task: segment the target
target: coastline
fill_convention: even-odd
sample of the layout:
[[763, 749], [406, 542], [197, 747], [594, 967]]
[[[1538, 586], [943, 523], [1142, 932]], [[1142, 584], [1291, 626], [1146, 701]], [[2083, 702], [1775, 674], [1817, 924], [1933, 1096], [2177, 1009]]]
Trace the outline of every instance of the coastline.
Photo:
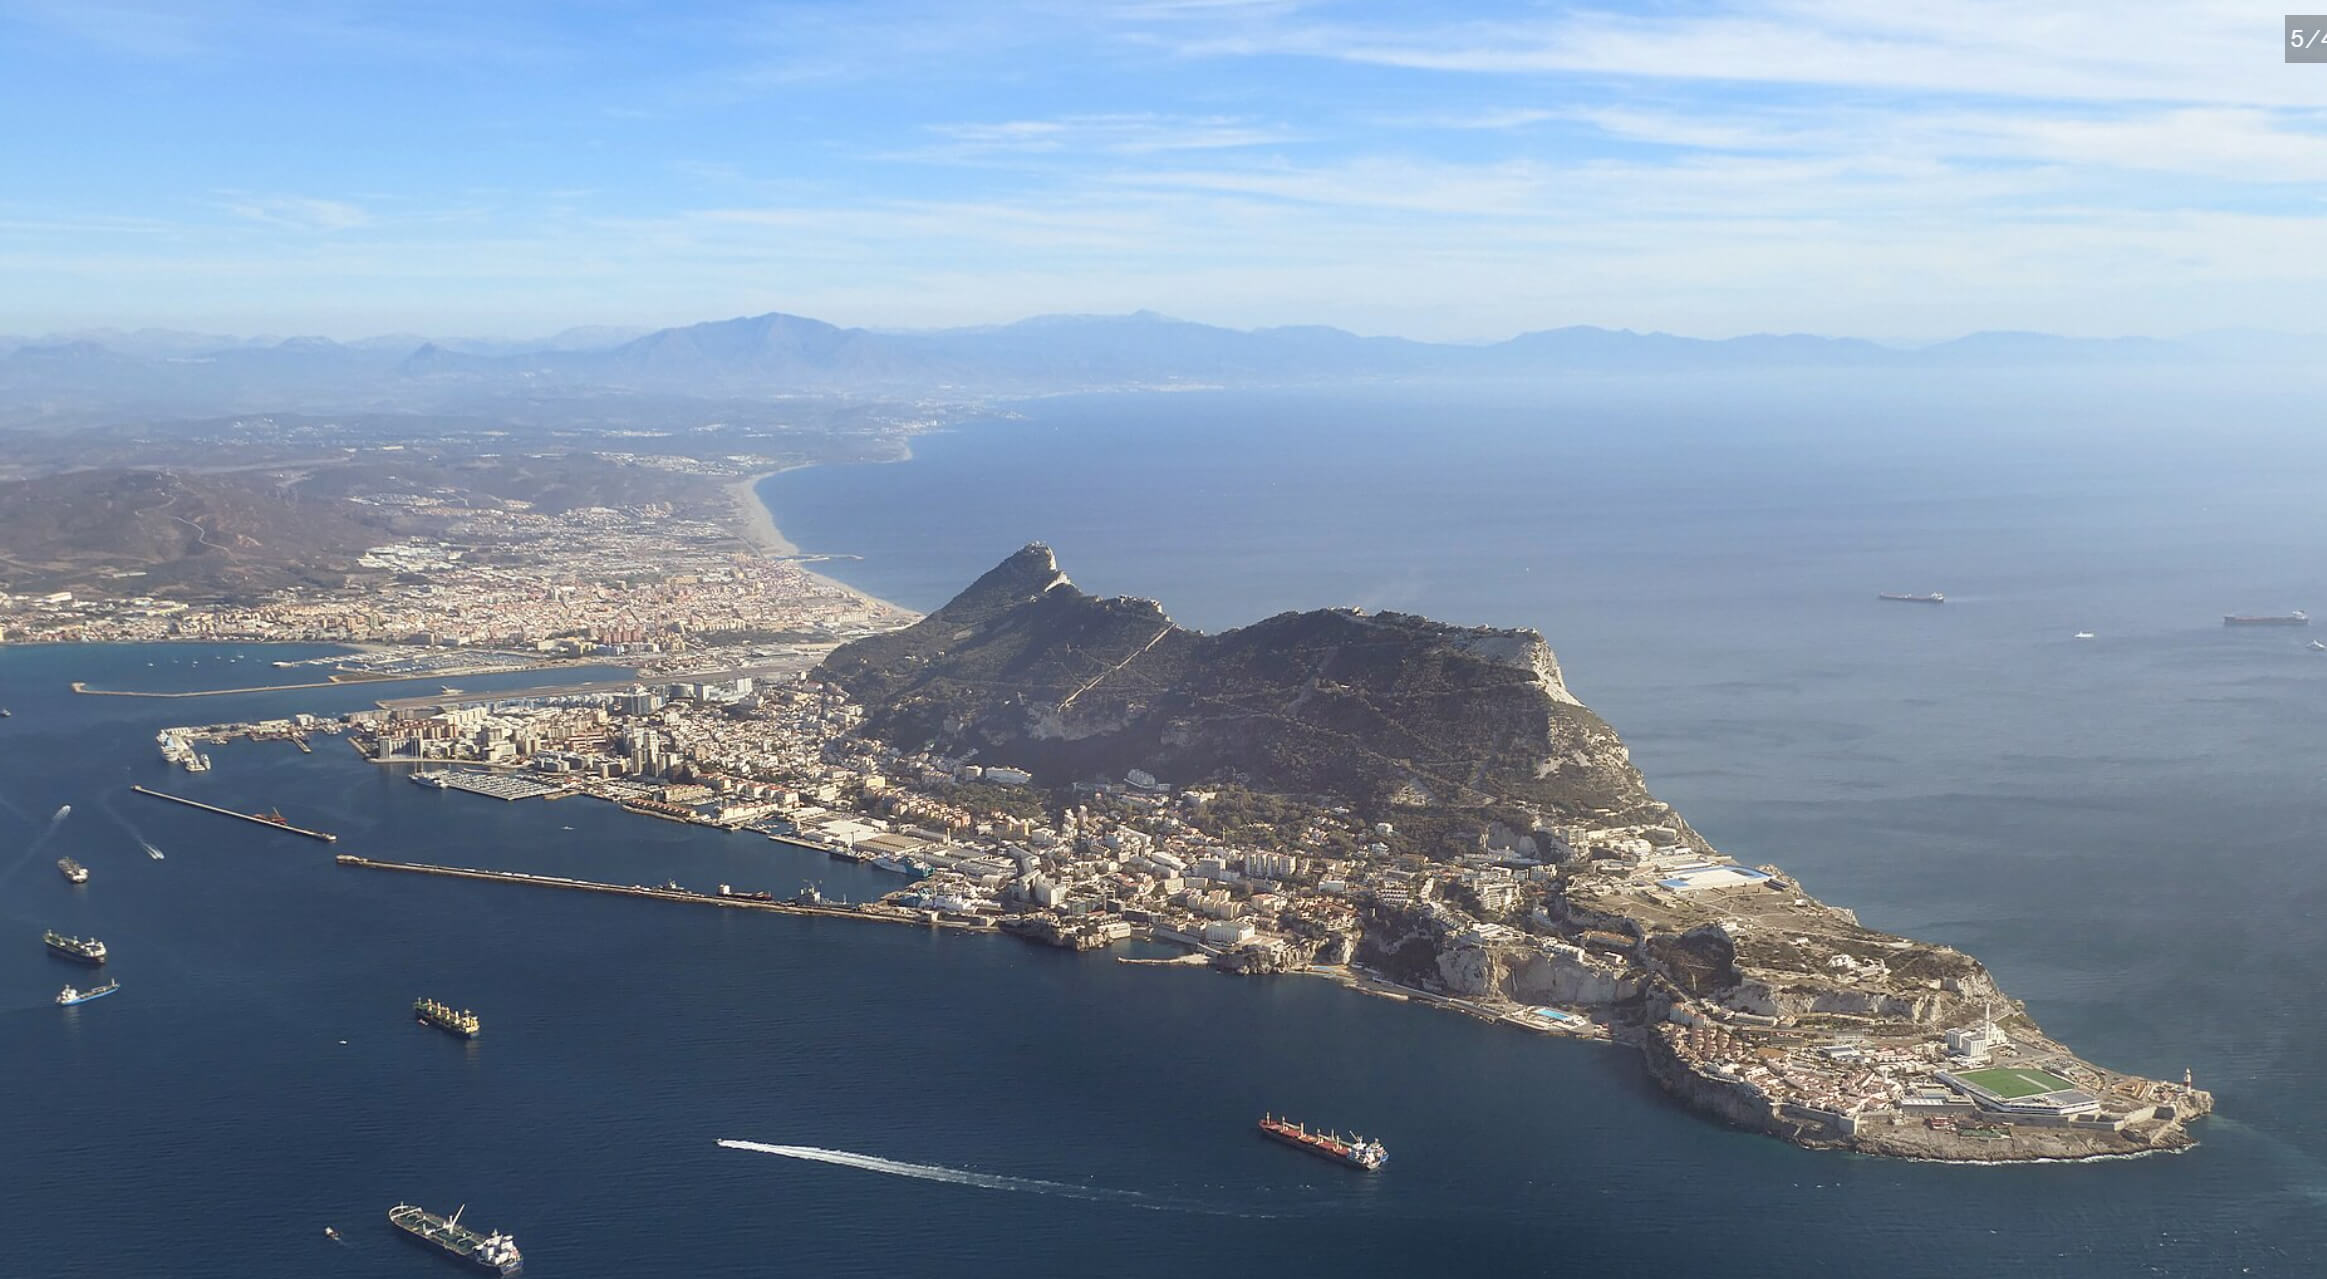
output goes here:
[[[1629, 1048], [1640, 1055], [1644, 1070], [1674, 1104], [1697, 1116], [1739, 1131], [1772, 1137], [1801, 1149], [1925, 1163], [1996, 1167], [2079, 1164], [2185, 1153], [2199, 1143], [2177, 1124], [2160, 1135], [2175, 1138], [2132, 1149], [2094, 1149], [2098, 1134], [2058, 1129], [2030, 1129], [2018, 1135], [2026, 1144], [2002, 1149], [1986, 1144], [1953, 1153], [1948, 1142], [1904, 1120], [1839, 1139], [1737, 1108], [1670, 1054], [1658, 1052], [1655, 1036], [1626, 1031], [1583, 1014], [1587, 1028], [1577, 1032], [1525, 1023], [1506, 1008], [1429, 991], [1353, 965], [1311, 965], [1287, 970], [1281, 975], [1320, 978], [1352, 993], [1508, 1026], [1538, 1037]], [[926, 912], [877, 909], [873, 902], [848, 906], [760, 900], [704, 893], [671, 885], [618, 884], [515, 871], [380, 859], [342, 853], [334, 859], [341, 866], [610, 895], [808, 917], [841, 918], [988, 935], [1012, 935], [1014, 930]], [[1117, 964], [1218, 969], [1217, 954], [1193, 946], [1178, 956], [1150, 959], [1115, 957]], [[625, 812], [675, 821], [687, 820], [625, 807]], [[2211, 1113], [2210, 1096], [2196, 1116]]]
[[742, 525], [738, 532], [739, 537], [758, 551], [778, 558], [798, 558], [801, 553], [798, 547], [784, 536], [775, 522], [771, 511], [757, 493], [758, 486], [764, 481], [792, 470], [803, 469], [811, 463], [801, 463], [750, 475], [728, 486], [728, 492], [738, 507]]
[[[1630, 1042], [1645, 1052], [1650, 1075], [1683, 1107], [1732, 1126], [1773, 1136], [1802, 1148], [1851, 1150], [1862, 1154], [1932, 1161], [2003, 1165], [2030, 1162], [2073, 1162], [2171, 1152], [2195, 1143], [2183, 1129], [2188, 1120], [2203, 1118], [2212, 1108], [2210, 1095], [2189, 1091], [2187, 1103], [2167, 1109], [2164, 1128], [2145, 1130], [2140, 1140], [2158, 1142], [2146, 1149], [2094, 1150], [2084, 1138], [2088, 1130], [2069, 1125], [2047, 1134], [2031, 1130], [2023, 1136], [2029, 1153], [2018, 1158], [1996, 1158], [1993, 1145], [1965, 1146], [1965, 1159], [1932, 1151], [1949, 1143], [1911, 1128], [1902, 1118], [1889, 1120], [1890, 1128], [1859, 1129], [1855, 1117], [1831, 1125], [1845, 1140], [1815, 1129], [1799, 1115], [1761, 1113], [1754, 1108], [1768, 1101], [1767, 1095], [1718, 1072], [1700, 1069], [1703, 1063], [1656, 1051], [1655, 1040], [1616, 1035], [1617, 1042]], [[794, 563], [802, 572], [867, 605], [879, 625], [897, 625], [915, 614], [807, 568], [797, 546], [782, 534], [771, 507], [757, 492], [760, 483], [797, 465], [742, 478], [725, 485], [730, 495], [746, 503], [737, 513], [736, 536], [759, 552]], [[1377, 974], [1328, 973], [1312, 971], [1362, 994], [1423, 1003], [1488, 1021], [1505, 1020], [1537, 1034], [1554, 1032], [1511, 1017], [1512, 1009], [1410, 987]], [[2064, 1047], [2042, 1039], [2031, 1023], [2027, 1030], [2036, 1043], [2104, 1076], [2113, 1075], [2078, 1059]], [[667, 820], [687, 820], [632, 808], [632, 812]], [[469, 871], [466, 877], [505, 877], [500, 873]]]
[[[1705, 1073], [1655, 1034], [1661, 1018], [1640, 1025], [1584, 1002], [1554, 1001], [1576, 1021], [1543, 1026], [1520, 1015], [1527, 1007], [1504, 996], [1463, 996], [1410, 984], [1377, 969], [1347, 962], [1262, 970], [1223, 963], [1221, 953], [1177, 936], [1152, 938], [1190, 948], [1171, 959], [1116, 959], [1155, 966], [1204, 966], [1234, 973], [1272, 972], [1321, 978], [1352, 993], [1464, 1015], [1475, 1021], [1504, 1024], [1538, 1037], [1627, 1045], [1640, 1054], [1644, 1071], [1679, 1108], [1735, 1129], [1773, 1137], [1800, 1148], [1915, 1161], [1990, 1166], [2088, 1162], [2184, 1151], [2197, 1144], [2186, 1124], [2212, 1113], [2212, 1095], [2189, 1089], [2162, 1123], [2144, 1121], [2138, 1129], [2071, 1124], [2039, 1126], [2024, 1118], [2012, 1144], [1956, 1144], [1953, 1129], [1925, 1131], [1910, 1114], [1866, 1119], [1835, 1132], [1810, 1121], [1807, 1112], [1768, 1109], [1767, 1095], [1735, 1078]], [[1006, 933], [1040, 944], [1070, 945], [1013, 928], [1009, 922], [866, 902], [854, 906], [790, 900], [780, 902], [687, 890], [490, 868], [395, 860], [342, 854], [338, 865], [453, 878], [573, 890], [670, 902], [760, 909], [773, 913], [931, 926], [948, 931]], [[716, 828], [718, 823], [621, 803], [618, 795], [579, 791], [616, 802], [627, 814]], [[419, 762], [376, 758], [351, 734], [358, 756], [376, 764]], [[781, 842], [815, 852], [820, 846], [782, 838]], [[2014, 1118], [1997, 1118], [2010, 1131]]]
[[[778, 475], [809, 468], [815, 463], [799, 463], [743, 477], [726, 487], [737, 516], [736, 536], [760, 555], [790, 561], [818, 581], [858, 599], [868, 607], [889, 612], [900, 626], [919, 619], [921, 613], [877, 596], [814, 569], [810, 564], [823, 557], [805, 553], [780, 530], [771, 507], [758, 493], [759, 484]], [[902, 460], [911, 460], [909, 451]]]

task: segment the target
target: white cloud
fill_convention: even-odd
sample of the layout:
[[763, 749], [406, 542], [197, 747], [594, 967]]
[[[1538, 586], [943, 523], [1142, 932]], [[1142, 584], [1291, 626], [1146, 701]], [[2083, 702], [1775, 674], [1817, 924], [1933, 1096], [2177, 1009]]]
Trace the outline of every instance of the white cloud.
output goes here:
[[1373, 124], [1396, 128], [1494, 131], [1514, 129], [1561, 118], [1562, 112], [1547, 108], [1493, 108], [1483, 110], [1452, 112], [1446, 111], [1379, 115], [1368, 117]]
[[202, 20], [181, 8], [115, 0], [5, 0], [0, 3], [0, 17], [32, 29], [66, 37], [119, 54], [146, 59], [177, 59], [201, 53], [212, 47]]
[[1300, 136], [1292, 131], [1230, 116], [1194, 117], [1138, 113], [1077, 115], [1043, 119], [935, 124], [926, 128], [948, 141], [948, 151], [908, 153], [915, 158], [957, 158], [999, 153], [1043, 153], [1096, 152], [1134, 156], [1168, 152], [1244, 148], [1287, 142]]
[[369, 226], [373, 219], [363, 207], [348, 201], [292, 196], [253, 196], [227, 194], [223, 207], [236, 216], [283, 229], [322, 232], [344, 231]]
[[1742, 84], [1782, 84], [2097, 101], [2163, 101], [2295, 105], [2327, 105], [2327, 79], [2279, 74], [2278, 28], [2248, 4], [2214, 0], [2063, 0], [2036, 6], [2017, 0], [1932, 0], [1910, 5], [1881, 0], [1746, 0], [1720, 9], [1627, 15], [1581, 9], [1524, 21], [1415, 21], [1400, 25], [1288, 21], [1184, 40], [1183, 50], [1207, 54], [1294, 54], [1417, 70], [1497, 74], [1589, 74]]

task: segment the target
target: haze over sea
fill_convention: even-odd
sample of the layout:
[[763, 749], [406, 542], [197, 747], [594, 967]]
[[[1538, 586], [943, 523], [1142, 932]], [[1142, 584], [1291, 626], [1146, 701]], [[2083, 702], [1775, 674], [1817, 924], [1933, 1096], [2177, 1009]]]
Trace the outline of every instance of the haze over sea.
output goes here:
[[[178, 701], [75, 697], [66, 682], [155, 689], [248, 685], [282, 649], [0, 647], [0, 930], [0, 1070], [18, 1101], [0, 1112], [0, 1273], [38, 1276], [435, 1274], [380, 1218], [400, 1198], [515, 1232], [534, 1276], [1108, 1274], [2298, 1275], [2327, 1249], [2327, 1104], [2320, 1099], [2321, 720], [2327, 664], [2306, 630], [2225, 630], [2221, 613], [2326, 607], [2327, 457], [2297, 397], [2136, 384], [1837, 380], [1804, 394], [1796, 378], [1510, 391], [1121, 395], [1051, 400], [917, 441], [913, 462], [788, 472], [762, 487], [786, 534], [857, 586], [928, 609], [1027, 539], [1047, 539], [1086, 590], [1157, 596], [1180, 621], [1214, 630], [1288, 608], [1350, 603], [1544, 631], [1578, 693], [1623, 733], [1654, 790], [1740, 860], [1778, 863], [1873, 926], [1964, 946], [2085, 1056], [2156, 1075], [2191, 1067], [2220, 1102], [2194, 1154], [2090, 1166], [1977, 1169], [1833, 1156], [1726, 1130], [1668, 1103], [1625, 1050], [1566, 1043], [1359, 996], [1325, 983], [1124, 966], [1014, 942], [336, 869], [330, 851], [654, 882], [872, 894], [895, 879], [755, 838], [624, 817], [591, 800], [502, 802], [410, 786], [333, 743], [220, 747], [210, 774], [171, 773], [151, 742], [161, 725], [367, 706], [375, 688]], [[1259, 1141], [1248, 1127], [1265, 1108], [1382, 1137], [1390, 1167], [1361, 1177]], [[105, 938], [122, 993], [72, 1011], [47, 1002], [78, 970], [41, 954], [43, 925]], [[340, 832], [335, 849], [131, 795], [132, 781]], [[465, 1045], [409, 1023], [420, 993], [477, 1008], [487, 1030]], [[1876, 592], [1931, 590], [1945, 608], [1877, 604]], [[94, 872], [75, 890], [48, 863], [68, 852]]]

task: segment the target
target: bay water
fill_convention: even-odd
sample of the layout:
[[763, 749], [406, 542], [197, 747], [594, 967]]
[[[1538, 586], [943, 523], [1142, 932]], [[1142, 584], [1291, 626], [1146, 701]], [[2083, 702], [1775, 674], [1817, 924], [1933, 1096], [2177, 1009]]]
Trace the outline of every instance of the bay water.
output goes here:
[[[1729, 854], [1783, 866], [1872, 925], [1969, 949], [2052, 1031], [2098, 1061], [2160, 1075], [2190, 1067], [2220, 1102], [2190, 1155], [2076, 1166], [1964, 1168], [1806, 1152], [1696, 1118], [1659, 1094], [1626, 1050], [1559, 1042], [1290, 978], [1236, 979], [974, 938], [337, 868], [332, 852], [640, 881], [871, 896], [895, 880], [768, 840], [627, 817], [591, 799], [507, 802], [413, 786], [334, 742], [222, 746], [203, 776], [169, 770], [152, 744], [160, 726], [367, 706], [377, 687], [167, 701], [73, 695], [67, 683], [156, 690], [244, 686], [304, 649], [180, 645], [0, 647], [0, 934], [17, 956], [0, 964], [1, 1275], [399, 1275], [450, 1272], [384, 1223], [402, 1199], [516, 1234], [533, 1275], [1359, 1274], [2308, 1275], [2327, 1244], [2327, 1107], [2315, 1091], [2327, 946], [2321, 771], [2327, 664], [2304, 629], [2224, 629], [2222, 613], [2326, 606], [2327, 462], [2299, 398], [2135, 384], [2072, 397], [2038, 383], [1783, 385], [1730, 383], [1102, 396], [1046, 400], [917, 441], [913, 462], [788, 472], [761, 489], [787, 535], [855, 585], [927, 609], [1027, 539], [1048, 540], [1087, 590], [1155, 596], [1182, 622], [1214, 630], [1294, 607], [1351, 604], [1544, 631], [1578, 693], [1622, 732], [1653, 788]], [[1258, 1140], [1249, 1125], [1268, 1109], [1381, 1137], [1393, 1153], [1382, 1174], [1355, 1175]], [[105, 938], [121, 994], [60, 1011], [55, 988], [90, 975], [41, 951], [43, 926]], [[133, 782], [340, 833], [329, 847], [132, 794]], [[477, 1009], [486, 1031], [465, 1044], [411, 1024], [420, 994]], [[1940, 608], [1877, 603], [1878, 591], [1946, 591]], [[93, 871], [76, 889], [51, 864], [69, 853]]]

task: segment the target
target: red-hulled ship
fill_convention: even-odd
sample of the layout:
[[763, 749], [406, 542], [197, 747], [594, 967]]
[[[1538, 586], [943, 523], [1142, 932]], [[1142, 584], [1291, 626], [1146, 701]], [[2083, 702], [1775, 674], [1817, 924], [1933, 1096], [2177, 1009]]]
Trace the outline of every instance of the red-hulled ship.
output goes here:
[[1265, 1135], [1324, 1158], [1367, 1171], [1378, 1170], [1387, 1159], [1386, 1149], [1378, 1142], [1371, 1142], [1359, 1136], [1344, 1138], [1337, 1134], [1312, 1133], [1300, 1124], [1268, 1116], [1259, 1121], [1258, 1128]]

